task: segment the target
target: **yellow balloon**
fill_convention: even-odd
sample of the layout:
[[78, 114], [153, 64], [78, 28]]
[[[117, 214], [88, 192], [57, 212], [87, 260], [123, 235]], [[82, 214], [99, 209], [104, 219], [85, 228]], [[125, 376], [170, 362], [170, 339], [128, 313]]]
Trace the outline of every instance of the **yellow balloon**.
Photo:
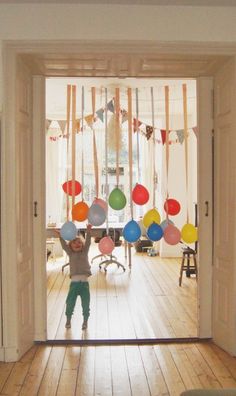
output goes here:
[[155, 208], [150, 210], [144, 215], [143, 220], [143, 225], [147, 228], [154, 222], [158, 224], [160, 224], [161, 220], [161, 218], [159, 213]]
[[197, 226], [196, 228], [193, 224], [187, 223], [182, 227], [181, 234], [181, 238], [182, 238], [184, 242], [189, 243], [193, 243], [197, 241], [198, 237], [198, 233]]

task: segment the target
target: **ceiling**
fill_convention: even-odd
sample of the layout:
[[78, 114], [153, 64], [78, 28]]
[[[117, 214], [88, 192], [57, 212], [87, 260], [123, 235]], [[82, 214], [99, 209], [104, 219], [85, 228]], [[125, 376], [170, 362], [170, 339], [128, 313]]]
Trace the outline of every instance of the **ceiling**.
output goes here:
[[113, 4], [136, 5], [153, 5], [176, 6], [236, 6], [236, 0], [0, 0], [0, 4], [15, 4], [32, 3], [37, 4], [44, 3], [69, 4], [67, 3], [76, 4]]

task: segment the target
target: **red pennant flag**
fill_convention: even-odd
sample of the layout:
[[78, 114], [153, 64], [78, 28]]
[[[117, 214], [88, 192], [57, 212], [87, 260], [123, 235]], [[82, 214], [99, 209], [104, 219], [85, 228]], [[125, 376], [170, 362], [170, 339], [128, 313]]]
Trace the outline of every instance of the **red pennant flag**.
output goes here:
[[134, 117], [133, 122], [133, 127], [134, 127], [133, 131], [136, 132], [141, 124], [143, 123], [141, 122], [138, 120], [137, 121]]
[[163, 129], [160, 130], [161, 132], [162, 141], [163, 145], [164, 145], [166, 141], [166, 130], [162, 130]]

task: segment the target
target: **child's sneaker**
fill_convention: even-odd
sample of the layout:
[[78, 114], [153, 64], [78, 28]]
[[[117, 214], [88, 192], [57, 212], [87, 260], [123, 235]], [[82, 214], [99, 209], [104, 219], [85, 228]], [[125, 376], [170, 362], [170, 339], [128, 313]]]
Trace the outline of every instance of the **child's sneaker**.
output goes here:
[[87, 321], [84, 321], [82, 325], [82, 330], [86, 330], [87, 328]]
[[68, 317], [65, 325], [65, 328], [69, 329], [70, 327], [71, 329], [71, 321]]

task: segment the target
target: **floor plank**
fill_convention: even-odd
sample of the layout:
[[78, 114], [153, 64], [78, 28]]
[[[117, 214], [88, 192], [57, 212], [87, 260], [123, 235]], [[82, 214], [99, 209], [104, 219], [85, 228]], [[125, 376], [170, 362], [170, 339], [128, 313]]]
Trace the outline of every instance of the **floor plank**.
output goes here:
[[[82, 315], [80, 298], [78, 298], [72, 320], [72, 326], [70, 330], [65, 330], [65, 302], [70, 282], [68, 268], [62, 273], [61, 268], [64, 263], [64, 258], [54, 261], [49, 261], [47, 265], [48, 283], [48, 339], [123, 339], [197, 337], [197, 284], [195, 276], [188, 278], [184, 274], [182, 288], [178, 283], [180, 264], [180, 259], [162, 259], [158, 256], [150, 257], [145, 253], [137, 253], [132, 248], [132, 266], [131, 271], [126, 264], [125, 273], [114, 264], [110, 265], [107, 269], [107, 273], [99, 269], [100, 258], [96, 259], [92, 265], [92, 275], [90, 279], [91, 301], [91, 313], [87, 331], [81, 331]], [[124, 262], [124, 249], [120, 247], [115, 250], [119, 261]], [[90, 259], [98, 253], [97, 244], [91, 244]]]
[[2, 379], [0, 387], [0, 396], [13, 395], [36, 396], [95, 396], [99, 395], [114, 396], [178, 396], [183, 390], [192, 389], [226, 389], [230, 387], [236, 388], [236, 358], [231, 356], [209, 341], [205, 342], [176, 344], [127, 346], [128, 345], [87, 347], [73, 346], [58, 346], [36, 345], [16, 363], [0, 363], [0, 378]]

